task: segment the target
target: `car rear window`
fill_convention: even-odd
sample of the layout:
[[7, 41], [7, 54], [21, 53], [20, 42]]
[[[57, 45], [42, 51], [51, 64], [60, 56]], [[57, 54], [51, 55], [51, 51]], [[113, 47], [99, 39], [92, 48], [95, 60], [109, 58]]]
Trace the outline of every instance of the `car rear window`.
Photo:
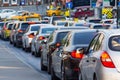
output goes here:
[[110, 37], [109, 42], [109, 48], [114, 51], [120, 51], [120, 35], [118, 35]]
[[31, 31], [38, 31], [40, 27], [41, 26], [32, 26], [31, 29]]
[[89, 20], [89, 22], [94, 23], [100, 23], [101, 20]]
[[50, 34], [55, 30], [57, 29], [55, 28], [43, 28], [41, 33], [44, 34]]
[[67, 22], [58, 22], [57, 25], [60, 26], [64, 26]]
[[110, 25], [96, 25], [95, 24], [94, 29], [109, 29], [110, 27]]
[[68, 31], [66, 32], [62, 32], [58, 33], [56, 40], [57, 42], [61, 42], [62, 39], [67, 35]]
[[8, 26], [8, 30], [11, 30], [13, 25], [14, 24], [9, 24]]
[[74, 45], [79, 44], [89, 44], [90, 42], [96, 34], [96, 32], [83, 32], [81, 33], [80, 31], [79, 33], [75, 33], [73, 39], [73, 43]]
[[28, 23], [22, 23], [21, 28], [21, 30], [26, 30], [30, 24]]

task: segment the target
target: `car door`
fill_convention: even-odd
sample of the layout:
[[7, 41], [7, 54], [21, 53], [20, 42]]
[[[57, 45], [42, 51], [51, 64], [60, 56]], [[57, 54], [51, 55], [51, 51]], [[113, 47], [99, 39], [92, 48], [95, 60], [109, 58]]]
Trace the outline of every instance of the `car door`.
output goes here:
[[51, 62], [55, 62], [53, 64], [54, 68], [54, 72], [55, 72], [57, 76], [61, 77], [61, 67], [62, 55], [62, 50], [63, 52], [62, 47], [59, 48], [58, 48], [53, 52], [52, 56], [52, 60], [55, 60]]
[[99, 34], [99, 36], [95, 44], [94, 48], [94, 52], [91, 53], [91, 55], [89, 55], [89, 69], [90, 75], [89, 73], [89, 78], [93, 78], [94, 73], [96, 73], [96, 70], [98, 65], [97, 64], [99, 61], [99, 55], [102, 51], [101, 48], [104, 37], [104, 35], [103, 34]]
[[90, 68], [90, 56], [94, 51], [95, 45], [98, 39], [99, 35], [96, 35], [95, 37], [91, 42], [88, 48], [88, 49], [80, 63], [80, 69], [82, 74], [83, 80], [89, 80], [90, 76], [89, 75], [91, 74], [89, 70]]

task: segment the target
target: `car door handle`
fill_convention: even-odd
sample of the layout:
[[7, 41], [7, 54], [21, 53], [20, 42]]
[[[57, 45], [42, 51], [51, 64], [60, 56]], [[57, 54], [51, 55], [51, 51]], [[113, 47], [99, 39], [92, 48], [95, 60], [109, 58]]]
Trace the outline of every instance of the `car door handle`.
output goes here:
[[86, 62], [89, 62], [89, 60], [86, 60]]

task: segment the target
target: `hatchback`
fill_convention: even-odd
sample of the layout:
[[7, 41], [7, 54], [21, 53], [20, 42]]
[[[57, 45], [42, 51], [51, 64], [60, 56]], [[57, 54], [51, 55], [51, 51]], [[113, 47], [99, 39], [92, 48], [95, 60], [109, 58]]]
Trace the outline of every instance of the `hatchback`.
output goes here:
[[80, 71], [79, 80], [120, 80], [120, 53], [119, 55], [120, 51], [120, 30], [114, 29], [116, 30], [103, 30], [99, 31], [97, 35], [94, 37], [89, 46], [87, 50], [81, 49], [78, 51], [82, 54], [84, 54], [82, 59], [79, 65]]

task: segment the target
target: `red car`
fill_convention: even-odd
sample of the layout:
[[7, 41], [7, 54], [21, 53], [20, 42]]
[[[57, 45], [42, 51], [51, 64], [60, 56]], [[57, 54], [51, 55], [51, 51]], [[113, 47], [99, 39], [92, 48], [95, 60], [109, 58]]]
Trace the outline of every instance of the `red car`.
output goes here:
[[76, 18], [85, 17], [85, 15], [90, 16], [94, 16], [94, 10], [93, 9], [89, 9], [91, 8], [89, 7], [85, 6], [87, 7], [79, 7], [75, 8], [75, 12], [72, 14], [71, 15]]

